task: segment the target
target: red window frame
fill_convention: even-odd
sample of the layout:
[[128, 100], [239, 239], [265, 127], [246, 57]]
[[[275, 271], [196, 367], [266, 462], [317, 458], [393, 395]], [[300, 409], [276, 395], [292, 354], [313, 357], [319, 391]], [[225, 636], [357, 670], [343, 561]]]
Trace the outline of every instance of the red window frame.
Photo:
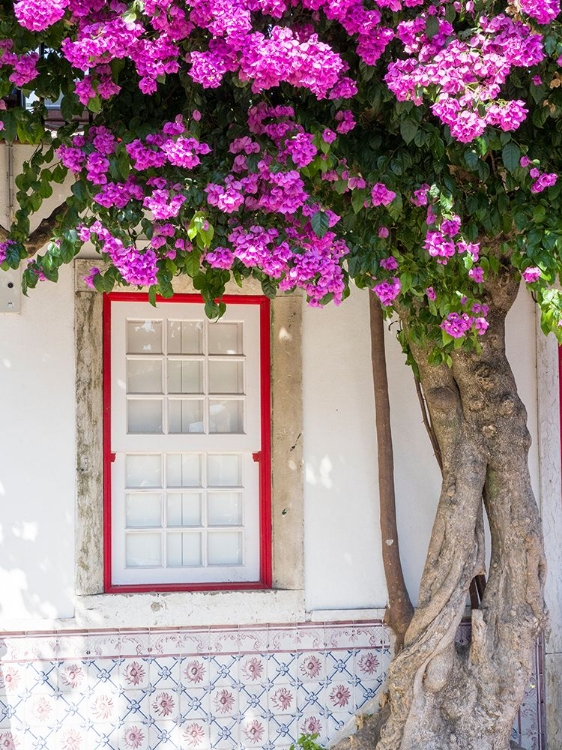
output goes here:
[[[227, 304], [259, 305], [260, 319], [260, 388], [261, 428], [261, 449], [253, 458], [259, 462], [259, 527], [260, 549], [260, 580], [251, 582], [180, 584], [138, 584], [117, 585], [112, 583], [112, 546], [111, 523], [112, 515], [111, 492], [111, 470], [113, 455], [111, 449], [111, 312], [113, 303], [124, 302], [149, 302], [148, 293], [114, 292], [104, 295], [103, 310], [103, 456], [104, 486], [103, 509], [104, 578], [104, 593], [252, 590], [270, 589], [272, 585], [271, 480], [271, 408], [270, 301], [267, 297], [251, 295], [226, 295], [220, 299]], [[176, 303], [204, 303], [202, 296], [195, 294], [177, 294], [171, 299], [157, 297], [157, 304]]]

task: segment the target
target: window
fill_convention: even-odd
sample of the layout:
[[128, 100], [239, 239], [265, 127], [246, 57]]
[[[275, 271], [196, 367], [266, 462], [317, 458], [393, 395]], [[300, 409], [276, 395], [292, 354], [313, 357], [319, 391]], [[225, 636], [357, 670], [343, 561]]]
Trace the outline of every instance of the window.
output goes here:
[[147, 295], [130, 293], [107, 294], [104, 301], [104, 468], [105, 591], [119, 591], [263, 588], [271, 586], [270, 503], [270, 383], [269, 300], [260, 296], [226, 298], [227, 313], [217, 322], [207, 320], [201, 298], [195, 295], [177, 295], [171, 300], [159, 300], [157, 307], [149, 305]]
[[[271, 480], [267, 475], [267, 464], [259, 461], [260, 487], [271, 487], [271, 527], [265, 527], [264, 516], [260, 516], [260, 582], [181, 584], [112, 584], [109, 575], [110, 538], [106, 538], [104, 503], [106, 479], [110, 472], [104, 472], [104, 442], [107, 447], [105, 461], [110, 463], [110, 442], [103, 439], [110, 423], [104, 416], [104, 394], [103, 383], [104, 359], [102, 355], [110, 337], [103, 327], [103, 311], [108, 302], [105, 295], [90, 288], [84, 280], [93, 267], [100, 267], [100, 260], [76, 259], [74, 289], [76, 380], [76, 508], [75, 532], [76, 552], [75, 582], [77, 621], [81, 627], [99, 627], [100, 622], [121, 622], [131, 592], [144, 592], [135, 620], [137, 627], [175, 626], [189, 616], [190, 624], [225, 623], [234, 606], [241, 606], [240, 590], [248, 589], [248, 616], [252, 621], [277, 622], [296, 617], [304, 618], [302, 411], [302, 296], [282, 294], [271, 300], [269, 322], [262, 307], [260, 326], [262, 338], [270, 329], [271, 391], [270, 407], [262, 408], [262, 414], [271, 416]], [[226, 293], [229, 304], [236, 305], [238, 299], [246, 304], [267, 305], [259, 281], [248, 278], [241, 289], [234, 281], [227, 282]], [[181, 276], [174, 279], [175, 298], [156, 307], [160, 314], [162, 306], [186, 299], [200, 300], [190, 278]], [[125, 288], [118, 293], [131, 302], [146, 301], [137, 291]], [[219, 598], [211, 594], [218, 589], [223, 593]], [[262, 441], [270, 435], [267, 429], [262, 435]], [[260, 388], [264, 397], [264, 383], [262, 378]]]

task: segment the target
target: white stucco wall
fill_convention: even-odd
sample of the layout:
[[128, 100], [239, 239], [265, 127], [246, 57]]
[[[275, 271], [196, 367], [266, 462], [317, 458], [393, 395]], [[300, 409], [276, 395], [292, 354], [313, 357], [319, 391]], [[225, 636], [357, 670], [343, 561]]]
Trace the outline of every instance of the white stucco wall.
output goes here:
[[[34, 628], [40, 621], [73, 617], [73, 601], [75, 472], [74, 437], [74, 356], [72, 268], [65, 268], [57, 285], [43, 283], [22, 302], [22, 314], [0, 314], [0, 425], [0, 627], [17, 629], [28, 620]], [[381, 561], [376, 476], [376, 448], [374, 432], [367, 301], [366, 293], [357, 292], [339, 308], [305, 309], [303, 333], [305, 502], [305, 549], [306, 607], [314, 617], [345, 617], [347, 610], [382, 608], [387, 598]], [[406, 579], [415, 600], [439, 487], [439, 476], [420, 419], [411, 373], [405, 366], [392, 331], [389, 335], [389, 374], [393, 412], [400, 531]], [[536, 391], [533, 308], [523, 296], [510, 316], [509, 348], [522, 395], [529, 408], [531, 433], [536, 436]], [[537, 477], [536, 440], [530, 460], [535, 481]], [[119, 626], [127, 626], [126, 617], [119, 612]], [[220, 612], [213, 613], [213, 622], [220, 622]]]
[[65, 268], [58, 284], [43, 283], [26, 298], [22, 298], [22, 314], [0, 314], [0, 626], [7, 627], [10, 621], [22, 618], [70, 617], [73, 613], [74, 542], [74, 381], [73, 282], [72, 269]]
[[[305, 494], [305, 566], [307, 607], [312, 610], [330, 610], [340, 608], [380, 608], [386, 604], [386, 591], [380, 553], [376, 475], [377, 467], [369, 335], [367, 293], [357, 290], [340, 308], [330, 307], [323, 310], [307, 308], [304, 318]], [[396, 474], [396, 489], [400, 544], [406, 582], [413, 600], [417, 602], [417, 594], [439, 492], [439, 472], [422, 423], [411, 371], [406, 366], [392, 328], [386, 337]], [[534, 310], [530, 297], [522, 292], [508, 318], [507, 349], [522, 399], [527, 406], [533, 443], [530, 460], [534, 489], [538, 490], [535, 327]]]

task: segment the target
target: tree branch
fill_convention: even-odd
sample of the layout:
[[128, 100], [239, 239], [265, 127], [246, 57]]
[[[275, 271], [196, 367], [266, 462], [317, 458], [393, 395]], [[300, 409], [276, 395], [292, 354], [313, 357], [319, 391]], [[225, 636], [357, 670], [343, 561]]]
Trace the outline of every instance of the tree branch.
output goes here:
[[396, 638], [396, 650], [399, 651], [403, 643], [405, 634], [413, 615], [413, 608], [404, 580], [399, 551], [394, 482], [394, 465], [386, 362], [384, 338], [384, 323], [382, 309], [379, 301], [374, 293], [369, 293], [370, 308], [371, 350], [375, 403], [379, 482], [380, 518], [382, 541], [382, 556], [388, 592], [388, 605], [385, 617], [385, 621], [393, 631]]
[[425, 400], [420, 383], [417, 377], [414, 376], [414, 380], [422, 416], [422, 420], [432, 445], [435, 457], [442, 472], [443, 469], [441, 453], [437, 439], [427, 409]]
[[[56, 207], [49, 216], [41, 220], [37, 228], [31, 232], [27, 240], [23, 243], [27, 250], [29, 256], [36, 254], [51, 238], [52, 233], [59, 220], [63, 218], [68, 210], [66, 202]], [[9, 231], [0, 224], [0, 241], [6, 241], [9, 237]]]

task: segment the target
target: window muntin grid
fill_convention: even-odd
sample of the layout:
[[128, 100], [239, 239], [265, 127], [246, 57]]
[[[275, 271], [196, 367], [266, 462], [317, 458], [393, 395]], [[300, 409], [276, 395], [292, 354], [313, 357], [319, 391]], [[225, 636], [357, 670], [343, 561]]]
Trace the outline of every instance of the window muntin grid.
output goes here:
[[[125, 568], [207, 567], [215, 565], [244, 565], [244, 483], [242, 454], [185, 454], [125, 455], [126, 471], [124, 544], [125, 542]], [[154, 492], [155, 475], [162, 479], [158, 492]], [[149, 467], [149, 476], [145, 476], [142, 466], [145, 461]], [[146, 540], [147, 552], [142, 549], [142, 539]], [[159, 471], [155, 471], [156, 460], [160, 463]]]
[[172, 319], [129, 319], [126, 324], [126, 358], [127, 430], [128, 434], [172, 434], [195, 433], [243, 434], [245, 430], [245, 384], [244, 325], [243, 321], [211, 322], [206, 319], [178, 320]]

